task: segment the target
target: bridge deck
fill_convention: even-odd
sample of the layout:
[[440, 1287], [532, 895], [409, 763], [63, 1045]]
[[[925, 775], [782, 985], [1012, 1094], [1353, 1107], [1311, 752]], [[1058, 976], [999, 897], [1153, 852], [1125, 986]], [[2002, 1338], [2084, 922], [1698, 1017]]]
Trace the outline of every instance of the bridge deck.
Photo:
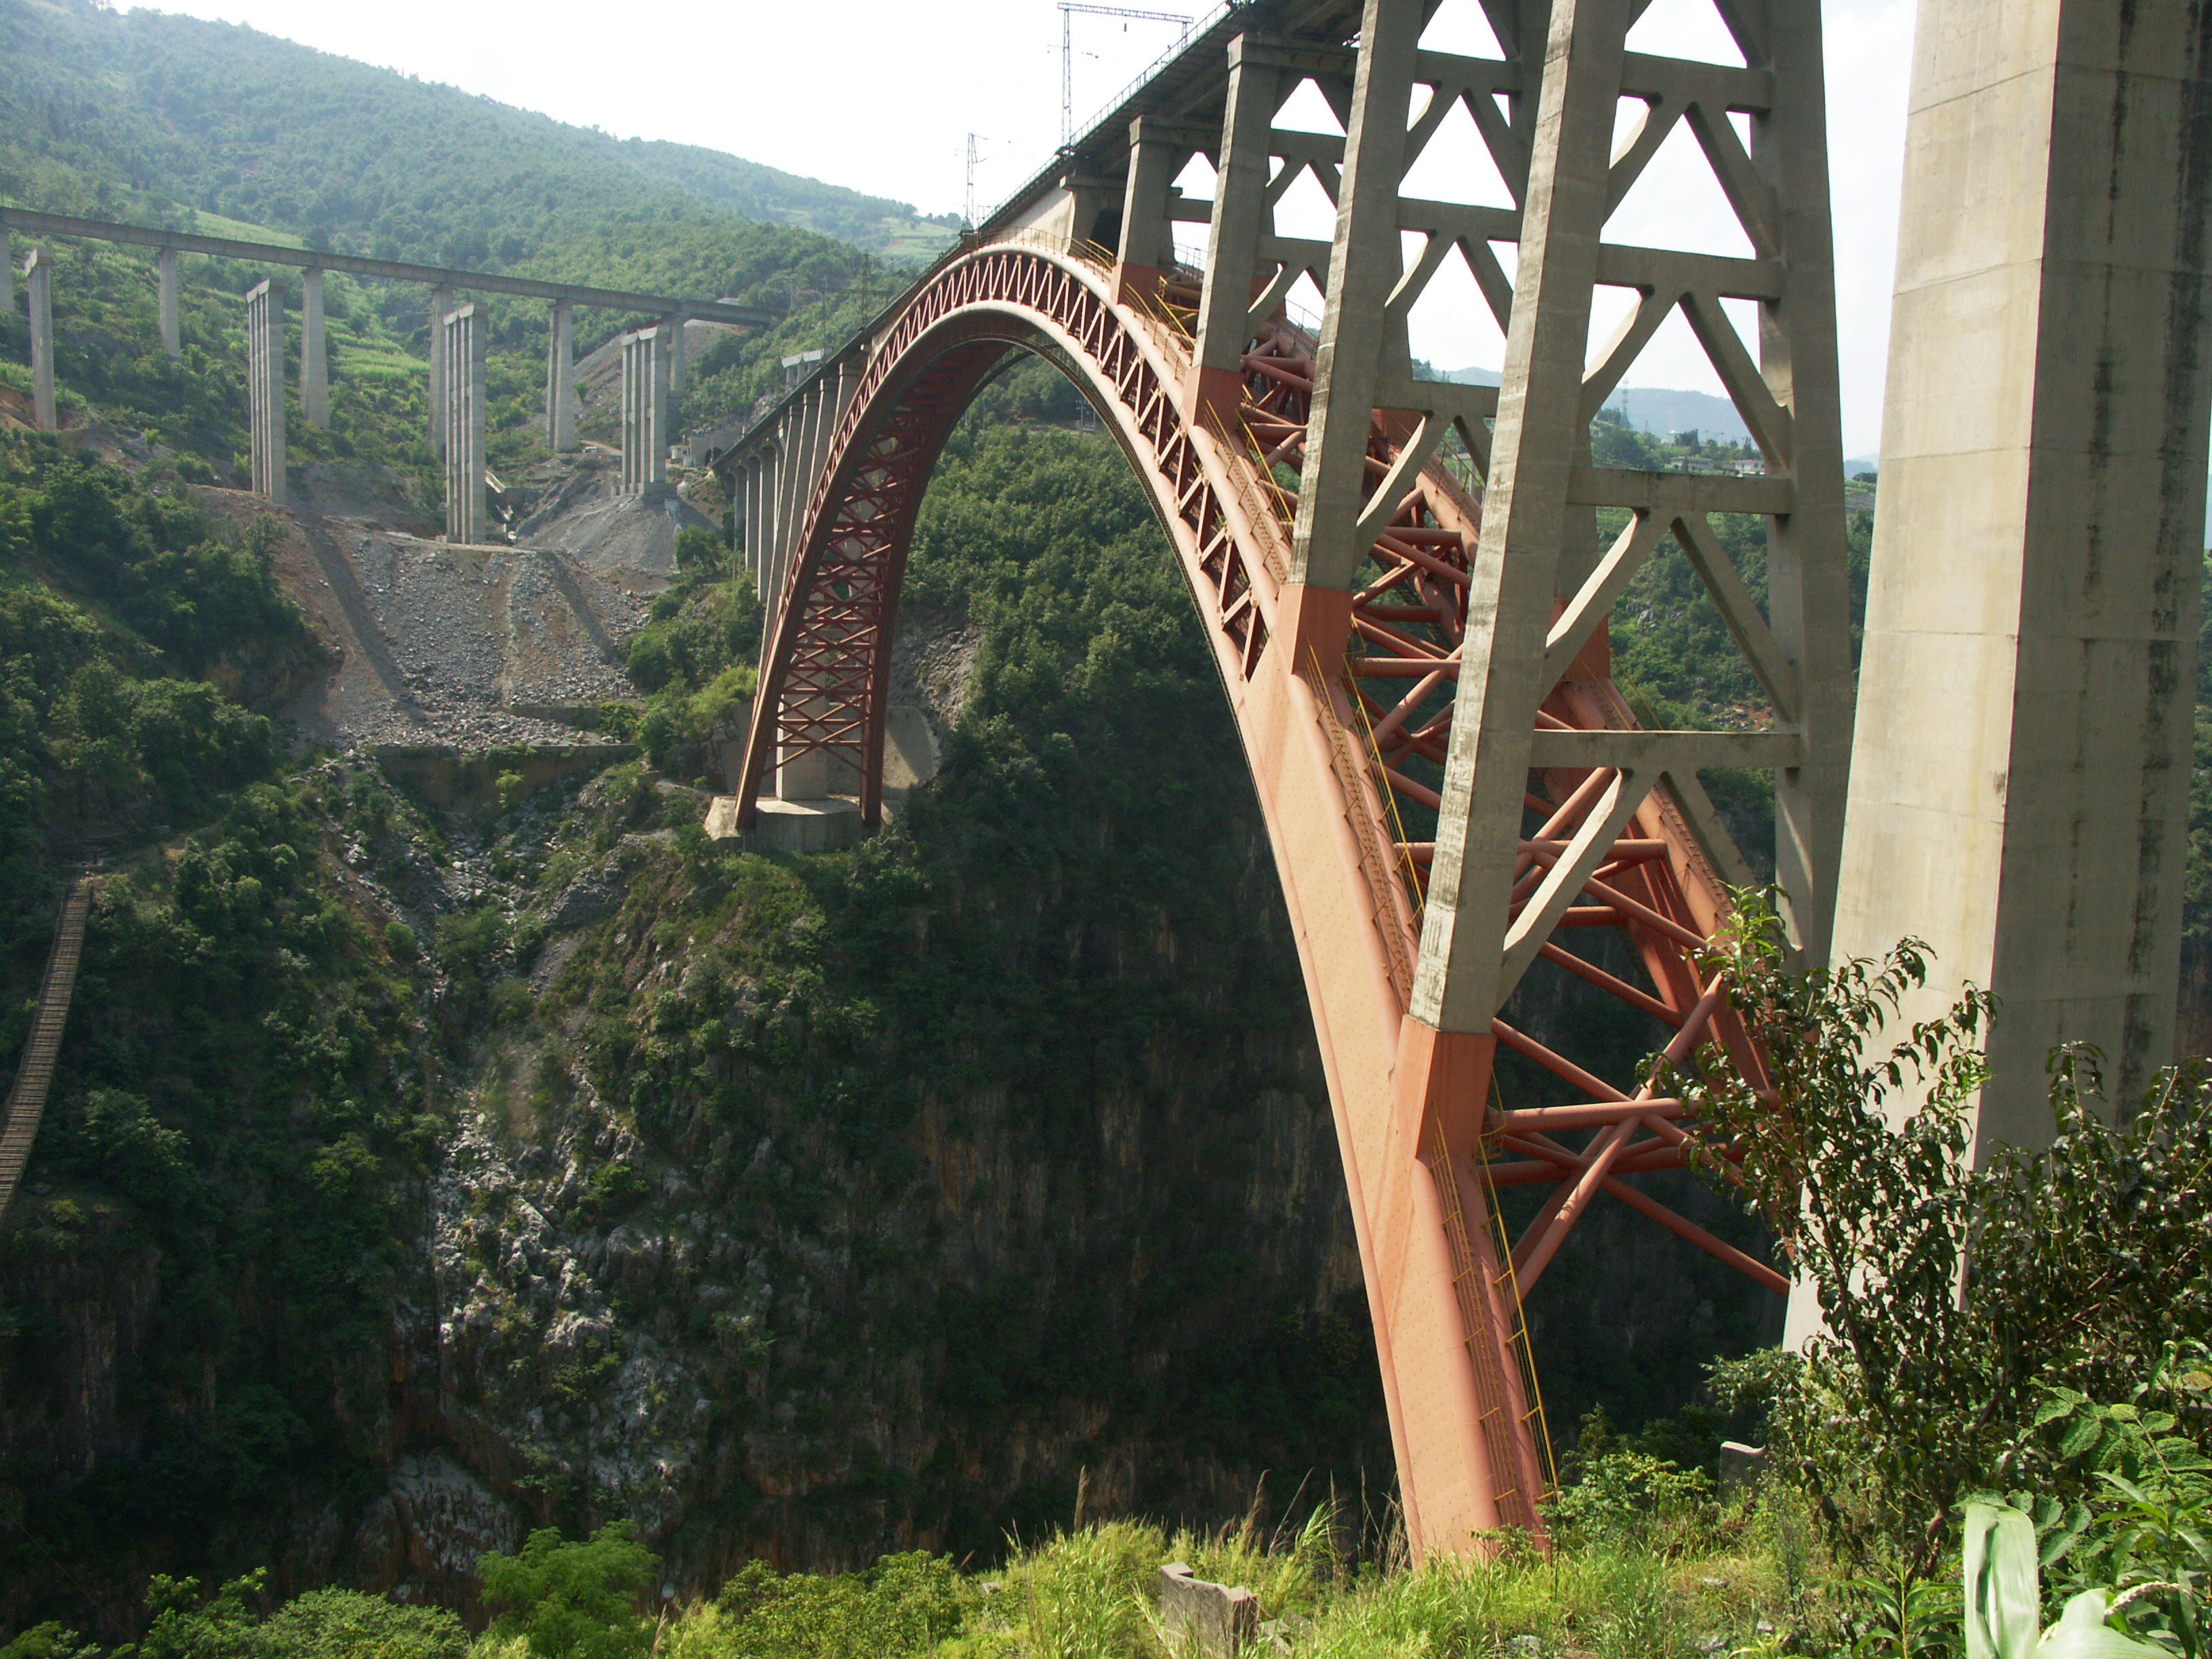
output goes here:
[[699, 320], [762, 326], [776, 319], [775, 313], [755, 307], [666, 295], [657, 295], [405, 263], [227, 238], [221, 238], [9, 208], [0, 210], [0, 228], [56, 238], [81, 238], [304, 269], [340, 271], [349, 275], [507, 295], [654, 315], [679, 313]]

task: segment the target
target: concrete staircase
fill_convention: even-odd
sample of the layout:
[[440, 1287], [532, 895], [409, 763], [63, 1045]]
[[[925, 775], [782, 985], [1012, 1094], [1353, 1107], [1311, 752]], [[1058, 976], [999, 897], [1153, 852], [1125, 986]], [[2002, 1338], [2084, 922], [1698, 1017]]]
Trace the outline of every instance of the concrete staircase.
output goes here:
[[15, 1081], [7, 1100], [4, 1121], [0, 1121], [0, 1217], [3, 1217], [19, 1182], [33, 1145], [53, 1073], [76, 979], [92, 893], [92, 878], [83, 875], [73, 884], [64, 902], [60, 922], [52, 949], [40, 1004], [19, 1062]]

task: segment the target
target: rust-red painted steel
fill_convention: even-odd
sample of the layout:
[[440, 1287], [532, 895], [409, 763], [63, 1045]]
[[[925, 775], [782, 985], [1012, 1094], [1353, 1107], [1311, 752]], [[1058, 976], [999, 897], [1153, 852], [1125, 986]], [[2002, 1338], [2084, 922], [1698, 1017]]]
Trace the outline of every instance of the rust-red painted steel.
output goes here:
[[[1438, 792], [1408, 772], [1443, 761], [1480, 504], [1442, 465], [1425, 471], [1377, 540], [1360, 592], [1328, 597], [1287, 583], [1293, 498], [1273, 470], [1300, 465], [1313, 368], [1310, 340], [1278, 319], [1261, 330], [1244, 361], [1244, 402], [1233, 422], [1196, 423], [1183, 409], [1191, 290], [1170, 278], [1147, 304], [1117, 303], [1114, 273], [1079, 257], [1026, 245], [999, 245], [950, 262], [876, 337], [807, 505], [765, 662], [738, 794], [746, 823], [777, 754], [830, 748], [856, 768], [865, 821], [878, 822], [892, 634], [913, 519], [939, 447], [977, 385], [1008, 349], [1044, 349], [1081, 382], [1147, 488], [1190, 585], [1243, 738], [1299, 948], [1359, 1240], [1407, 1523], [1417, 1550], [1469, 1550], [1501, 1524], [1540, 1530], [1537, 1405], [1524, 1384], [1512, 1263], [1547, 1261], [1586, 1203], [1605, 1192], [1766, 1283], [1776, 1275], [1628, 1185], [1622, 1177], [1686, 1164], [1680, 1107], [1638, 1079], [1620, 1087], [1501, 1018], [1474, 1049], [1406, 1019], [1431, 839], [1406, 827], [1432, 819]], [[1680, 802], [1662, 787], [1625, 824], [1539, 957], [1673, 1029], [1673, 1053], [1717, 1040], [1757, 1074], [1761, 1059], [1695, 958], [1725, 915], [1727, 897]], [[1527, 899], [1608, 791], [1612, 773], [1554, 769], [1529, 796], [1521, 898]], [[1613, 687], [1601, 631], [1542, 706], [1546, 727], [1628, 729], [1635, 723]], [[1564, 1085], [1565, 1104], [1504, 1110], [1491, 1058], [1502, 1047]], [[1298, 620], [1347, 604], [1352, 653], [1334, 662], [1288, 660]], [[1498, 1249], [1492, 1188], [1534, 1182], [1555, 1188], [1516, 1247]], [[1649, 984], [1637, 986], [1565, 948], [1591, 926], [1623, 933]], [[1433, 1109], [1438, 1077], [1459, 1095], [1449, 1116], [1505, 1162], [1494, 1172]], [[1377, 411], [1370, 479], [1385, 477], [1400, 436], [1388, 411]], [[1417, 1070], [1431, 1097], [1399, 1098], [1399, 1073]]]

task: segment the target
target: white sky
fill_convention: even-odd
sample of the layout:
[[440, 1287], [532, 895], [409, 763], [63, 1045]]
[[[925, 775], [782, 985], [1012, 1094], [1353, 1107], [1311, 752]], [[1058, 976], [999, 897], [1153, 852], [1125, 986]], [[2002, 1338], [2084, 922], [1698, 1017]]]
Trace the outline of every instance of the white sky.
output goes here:
[[[1060, 136], [1060, 15], [1053, 0], [963, 0], [954, 6], [873, 0], [763, 4], [757, 0], [661, 0], [633, 27], [574, 0], [172, 0], [157, 9], [228, 21], [616, 134], [694, 143], [943, 213], [962, 208], [968, 133], [978, 133], [977, 197], [987, 206], [1018, 186], [1047, 161]], [[1913, 0], [1825, 0], [1845, 453], [1870, 454], [1878, 448]], [[1724, 251], [1729, 220], [1710, 179], [1676, 185], [1666, 167], [1687, 137], [1679, 131], [1608, 229], [1624, 239]], [[1173, 26], [1081, 15], [1074, 18], [1073, 106], [1079, 127], [1176, 40]], [[1498, 364], [1503, 349], [1469, 283], [1437, 288], [1414, 315], [1414, 351], [1443, 368]], [[1700, 57], [1721, 37], [1708, 0], [1656, 0], [1631, 44]], [[1720, 390], [1679, 318], [1647, 348], [1625, 384]], [[1428, 44], [1484, 49], [1486, 33], [1451, 34], [1455, 20], [1480, 15], [1473, 0], [1449, 0]], [[1200, 14], [1187, 0], [1150, 0], [1142, 9]], [[1693, 150], [1684, 158], [1684, 180], [1700, 172]]]

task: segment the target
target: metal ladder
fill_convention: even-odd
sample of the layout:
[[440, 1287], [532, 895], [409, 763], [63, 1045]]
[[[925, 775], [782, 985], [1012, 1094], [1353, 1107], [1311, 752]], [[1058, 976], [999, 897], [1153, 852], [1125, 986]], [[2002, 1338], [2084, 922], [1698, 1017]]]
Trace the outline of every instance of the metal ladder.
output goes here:
[[0, 1216], [3, 1216], [22, 1174], [33, 1142], [54, 1070], [78, 967], [93, 887], [91, 876], [80, 876], [67, 894], [46, 969], [40, 1001], [20, 1059], [15, 1084], [8, 1097], [4, 1121], [0, 1123]]

